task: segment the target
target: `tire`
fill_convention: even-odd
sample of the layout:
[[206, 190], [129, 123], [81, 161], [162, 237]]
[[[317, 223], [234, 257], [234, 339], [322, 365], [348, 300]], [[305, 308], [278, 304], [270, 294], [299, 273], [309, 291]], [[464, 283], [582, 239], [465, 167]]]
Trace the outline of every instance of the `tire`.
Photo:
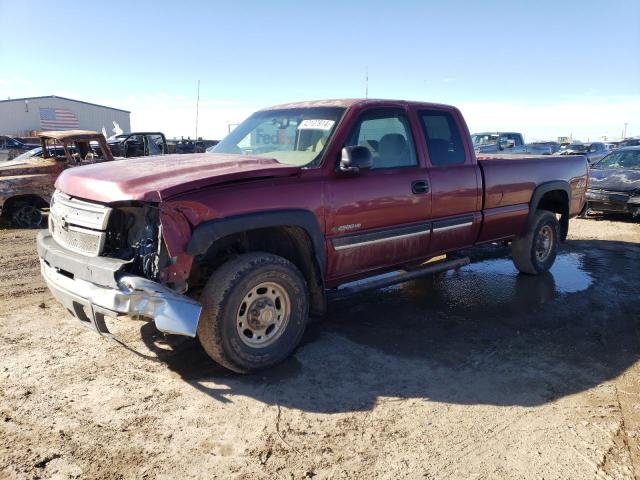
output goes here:
[[[560, 225], [555, 215], [549, 211], [541, 210], [537, 210], [534, 214], [526, 233], [522, 236], [513, 241], [511, 246], [513, 263], [521, 273], [536, 275], [548, 271], [555, 261], [560, 237]], [[548, 245], [545, 245], [545, 240], [549, 241]]]
[[585, 204], [582, 209], [578, 215], [578, 218], [584, 219], [588, 218], [589, 207], [588, 202], [585, 202]]
[[224, 264], [214, 272], [204, 287], [201, 298], [203, 308], [197, 331], [200, 343], [211, 358], [226, 368], [239, 373], [247, 373], [271, 367], [288, 357], [300, 342], [308, 320], [309, 312], [309, 293], [304, 278], [296, 266], [284, 258], [268, 253], [257, 252], [240, 255]]
[[12, 223], [16, 226], [24, 228], [36, 228], [40, 227], [43, 221], [43, 217], [42, 213], [38, 207], [32, 203], [28, 202], [17, 204], [11, 211], [11, 215]]

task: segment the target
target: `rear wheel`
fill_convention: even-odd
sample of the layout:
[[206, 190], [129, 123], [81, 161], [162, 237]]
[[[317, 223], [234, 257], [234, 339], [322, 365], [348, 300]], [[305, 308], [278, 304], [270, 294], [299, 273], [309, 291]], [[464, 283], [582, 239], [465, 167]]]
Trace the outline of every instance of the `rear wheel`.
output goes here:
[[270, 367], [288, 357], [301, 340], [308, 318], [308, 294], [305, 280], [297, 267], [284, 258], [269, 253], [248, 253], [229, 261], [216, 270], [206, 284], [201, 297], [203, 310], [198, 327], [198, 337], [205, 350], [216, 362], [238, 373], [245, 373]]
[[534, 214], [526, 233], [512, 242], [512, 258], [516, 267], [520, 272], [534, 275], [548, 271], [555, 261], [560, 237], [560, 225], [555, 215], [551, 212], [543, 210], [538, 210]]

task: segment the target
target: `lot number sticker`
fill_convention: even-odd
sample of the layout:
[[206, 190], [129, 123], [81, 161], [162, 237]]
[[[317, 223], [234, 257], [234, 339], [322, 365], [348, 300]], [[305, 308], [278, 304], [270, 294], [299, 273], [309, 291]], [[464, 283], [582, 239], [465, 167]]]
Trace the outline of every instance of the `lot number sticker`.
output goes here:
[[329, 130], [334, 126], [335, 121], [331, 120], [317, 119], [307, 119], [302, 121], [298, 127], [299, 130], [306, 129], [325, 130]]

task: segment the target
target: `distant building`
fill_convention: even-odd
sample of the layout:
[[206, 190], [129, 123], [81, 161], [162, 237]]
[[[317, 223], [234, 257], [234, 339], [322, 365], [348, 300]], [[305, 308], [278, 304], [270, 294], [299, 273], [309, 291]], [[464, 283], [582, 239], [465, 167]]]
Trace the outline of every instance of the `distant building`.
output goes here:
[[114, 122], [125, 133], [130, 133], [130, 112], [128, 111], [76, 100], [55, 96], [41, 96], [35, 97], [0, 100], [0, 135], [31, 136], [38, 131], [53, 130], [68, 130], [77, 129], [92, 130], [100, 132], [104, 127], [108, 136], [112, 135], [115, 127]]

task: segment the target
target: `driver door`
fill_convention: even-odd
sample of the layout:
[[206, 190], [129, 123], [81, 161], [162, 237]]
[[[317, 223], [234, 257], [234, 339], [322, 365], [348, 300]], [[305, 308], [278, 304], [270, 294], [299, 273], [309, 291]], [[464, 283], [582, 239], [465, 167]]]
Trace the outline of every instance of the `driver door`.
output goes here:
[[327, 185], [329, 211], [327, 217], [327, 227], [329, 239], [328, 272], [329, 278], [337, 281], [369, 271], [424, 257], [428, 251], [430, 235], [430, 203], [429, 180], [427, 171], [419, 160], [414, 143], [415, 136], [410, 119], [405, 110], [396, 108], [383, 108], [367, 111], [361, 115], [345, 146], [360, 145], [367, 147], [373, 155], [373, 169], [352, 175], [348, 174], [335, 177]]

